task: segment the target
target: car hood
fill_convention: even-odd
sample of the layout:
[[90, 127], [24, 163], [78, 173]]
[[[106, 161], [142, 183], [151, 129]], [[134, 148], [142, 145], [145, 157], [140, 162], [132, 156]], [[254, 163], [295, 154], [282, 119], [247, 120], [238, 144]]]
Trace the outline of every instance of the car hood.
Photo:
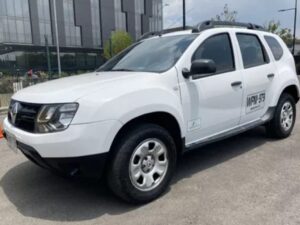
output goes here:
[[156, 75], [152, 73], [138, 72], [94, 72], [86, 74], [74, 76], [55, 80], [32, 86], [21, 90], [14, 95], [12, 99], [23, 102], [45, 104], [74, 102], [90, 93], [100, 89], [105, 85], [110, 84], [112, 89], [117, 88], [117, 85], [128, 86], [134, 81], [137, 82], [137, 78], [141, 80], [150, 76], [152, 77]]

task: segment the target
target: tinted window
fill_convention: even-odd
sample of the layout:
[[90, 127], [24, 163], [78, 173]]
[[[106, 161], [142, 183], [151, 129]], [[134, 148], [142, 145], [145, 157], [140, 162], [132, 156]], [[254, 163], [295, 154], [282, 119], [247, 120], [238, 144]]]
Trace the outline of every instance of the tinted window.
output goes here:
[[237, 37], [242, 54], [244, 66], [246, 68], [257, 66], [264, 64], [268, 62], [268, 59], [264, 49], [260, 41], [256, 35], [246, 34], [237, 34]]
[[280, 60], [283, 55], [283, 50], [281, 46], [278, 41], [274, 38], [270, 36], [265, 36], [265, 39], [269, 46], [275, 59], [278, 60]]
[[167, 70], [174, 66], [175, 64], [185, 51], [188, 47], [198, 35], [197, 34], [193, 35], [188, 35], [168, 36], [164, 36], [150, 39], [137, 43], [133, 45], [114, 57], [101, 67], [98, 71], [130, 71], [153, 72], [162, 72]]
[[217, 69], [217, 73], [222, 73], [232, 71], [236, 68], [235, 67], [232, 48], [229, 35], [227, 34], [222, 34], [211, 37], [204, 41], [194, 54], [192, 60], [203, 59], [208, 59], [212, 60], [216, 63]]

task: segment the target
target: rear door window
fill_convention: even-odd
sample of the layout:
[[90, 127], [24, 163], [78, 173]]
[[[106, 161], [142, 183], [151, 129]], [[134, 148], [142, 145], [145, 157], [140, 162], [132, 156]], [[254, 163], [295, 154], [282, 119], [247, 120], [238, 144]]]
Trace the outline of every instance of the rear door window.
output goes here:
[[283, 49], [277, 40], [273, 37], [269, 36], [266, 36], [264, 37], [271, 50], [274, 57], [277, 61], [281, 59], [283, 55]]
[[262, 65], [268, 63], [269, 59], [265, 50], [262, 44], [259, 39], [256, 35], [248, 34], [239, 34], [241, 33], [237, 34], [237, 37], [241, 51], [243, 60], [244, 68], [249, 68]]

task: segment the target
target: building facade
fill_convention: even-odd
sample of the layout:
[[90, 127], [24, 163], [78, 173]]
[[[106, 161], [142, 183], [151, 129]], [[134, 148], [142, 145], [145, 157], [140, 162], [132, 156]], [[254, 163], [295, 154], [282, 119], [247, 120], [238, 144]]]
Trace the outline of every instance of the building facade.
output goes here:
[[[58, 25], [58, 36], [61, 54], [62, 69], [66, 71], [93, 69], [99, 66], [102, 62], [101, 58], [103, 45], [109, 38], [112, 31], [120, 30], [127, 31], [135, 40], [143, 34], [150, 31], [157, 31], [162, 29], [162, 0], [56, 0], [56, 10]], [[0, 70], [16, 70], [26, 71], [30, 69], [43, 70], [47, 70], [49, 58], [52, 70], [57, 70], [57, 64], [55, 47], [56, 45], [56, 39], [54, 17], [54, 7], [53, 0], [0, 0]]]

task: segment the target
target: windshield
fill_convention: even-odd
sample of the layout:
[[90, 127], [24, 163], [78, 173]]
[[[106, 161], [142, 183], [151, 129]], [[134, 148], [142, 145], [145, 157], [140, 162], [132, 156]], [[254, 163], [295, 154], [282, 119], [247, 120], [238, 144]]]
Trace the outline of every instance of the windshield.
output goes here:
[[119, 54], [114, 57], [103, 65], [96, 71], [129, 71], [152, 72], [156, 72], [158, 73], [166, 71], [175, 65], [175, 64], [185, 51], [187, 48], [197, 36], [196, 34], [183, 35], [162, 37], [160, 37], [151, 39], [136, 43], [131, 46]]

